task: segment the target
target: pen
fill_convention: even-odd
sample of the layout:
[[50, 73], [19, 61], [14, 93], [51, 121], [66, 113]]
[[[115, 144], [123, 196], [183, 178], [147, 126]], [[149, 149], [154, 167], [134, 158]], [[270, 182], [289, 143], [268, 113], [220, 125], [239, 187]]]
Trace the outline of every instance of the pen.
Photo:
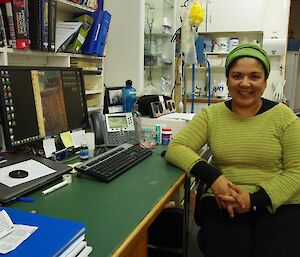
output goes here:
[[18, 197], [17, 200], [24, 202], [33, 202], [34, 200], [34, 199], [26, 197]]
[[66, 181], [63, 181], [43, 191], [42, 190], [42, 195], [45, 195], [50, 193], [68, 184], [68, 181], [64, 180]]

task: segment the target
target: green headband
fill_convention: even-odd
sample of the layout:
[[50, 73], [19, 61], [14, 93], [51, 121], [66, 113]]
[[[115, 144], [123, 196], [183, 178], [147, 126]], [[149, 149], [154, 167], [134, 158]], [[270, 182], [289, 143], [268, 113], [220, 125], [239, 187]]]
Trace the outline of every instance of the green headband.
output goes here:
[[229, 74], [229, 70], [234, 61], [240, 58], [245, 57], [252, 57], [257, 59], [263, 66], [265, 70], [265, 75], [267, 80], [268, 77], [270, 72], [270, 60], [267, 54], [260, 46], [253, 44], [242, 44], [237, 47], [230, 52], [226, 59], [225, 67], [226, 69], [226, 76], [227, 78]]

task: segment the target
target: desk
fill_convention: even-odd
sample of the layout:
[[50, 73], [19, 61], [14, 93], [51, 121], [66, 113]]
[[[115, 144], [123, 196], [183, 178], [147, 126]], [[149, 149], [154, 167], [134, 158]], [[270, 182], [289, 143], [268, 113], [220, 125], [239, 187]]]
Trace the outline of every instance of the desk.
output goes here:
[[87, 227], [86, 238], [89, 245], [93, 247], [93, 253], [89, 256], [98, 257], [106, 257], [110, 256], [117, 257], [147, 257], [147, 229], [173, 195], [185, 181], [186, 175], [178, 169], [168, 164], [160, 155], [153, 153], [150, 157], [146, 159], [109, 183], [104, 183], [85, 177], [78, 178], [73, 175], [73, 183], [45, 196], [41, 196], [41, 191], [49, 186], [44, 187], [30, 195], [35, 201], [31, 203], [19, 202], [14, 203], [9, 207], [26, 210], [37, 210], [39, 213], [64, 218], [81, 221], [85, 222]]

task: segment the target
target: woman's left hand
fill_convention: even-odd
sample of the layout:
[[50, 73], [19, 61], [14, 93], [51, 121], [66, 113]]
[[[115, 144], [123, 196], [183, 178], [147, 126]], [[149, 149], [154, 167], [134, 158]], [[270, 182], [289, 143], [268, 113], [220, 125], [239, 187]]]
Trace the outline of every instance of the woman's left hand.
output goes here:
[[223, 201], [227, 203], [231, 203], [233, 206], [234, 212], [239, 214], [248, 212], [251, 210], [251, 206], [250, 195], [247, 191], [243, 190], [236, 185], [231, 182], [229, 182], [229, 187], [231, 188], [232, 192], [229, 196], [219, 194], [218, 197], [221, 201]]

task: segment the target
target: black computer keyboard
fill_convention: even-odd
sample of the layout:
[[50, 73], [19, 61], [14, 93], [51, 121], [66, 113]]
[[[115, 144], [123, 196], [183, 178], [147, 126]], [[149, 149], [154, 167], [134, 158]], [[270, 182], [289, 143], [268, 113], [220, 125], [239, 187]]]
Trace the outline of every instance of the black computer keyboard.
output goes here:
[[152, 154], [151, 150], [150, 150], [139, 145], [134, 145], [125, 143], [112, 149], [85, 162], [78, 165], [75, 168], [78, 172], [92, 176], [100, 180], [101, 181], [108, 182], [110, 181], [133, 166], [140, 162]]

